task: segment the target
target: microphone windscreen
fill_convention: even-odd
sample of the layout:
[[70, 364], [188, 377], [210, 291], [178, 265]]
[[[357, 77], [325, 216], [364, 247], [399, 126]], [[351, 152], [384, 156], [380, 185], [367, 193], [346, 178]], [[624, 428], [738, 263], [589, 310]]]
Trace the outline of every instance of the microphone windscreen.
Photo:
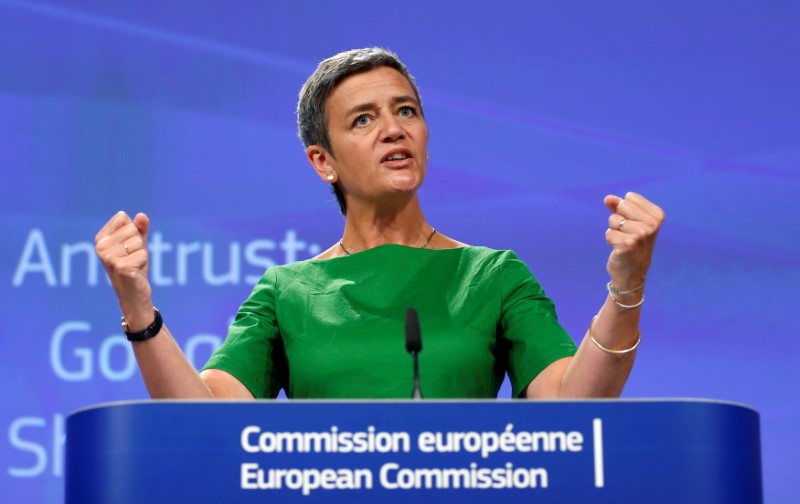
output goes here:
[[418, 353], [422, 350], [421, 333], [417, 311], [413, 308], [409, 307], [406, 312], [405, 327], [406, 350], [410, 353]]

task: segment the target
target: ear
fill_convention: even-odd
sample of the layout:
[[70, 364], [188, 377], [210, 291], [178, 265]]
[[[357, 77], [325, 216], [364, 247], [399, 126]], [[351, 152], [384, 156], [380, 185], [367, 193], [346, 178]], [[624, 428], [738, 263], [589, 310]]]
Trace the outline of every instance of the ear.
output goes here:
[[[334, 182], [339, 178], [335, 171], [335, 159], [326, 149], [319, 145], [314, 144], [309, 146], [306, 151], [307, 157], [310, 163], [320, 178], [327, 183]], [[337, 177], [333, 180], [328, 180], [327, 176], [332, 173]]]

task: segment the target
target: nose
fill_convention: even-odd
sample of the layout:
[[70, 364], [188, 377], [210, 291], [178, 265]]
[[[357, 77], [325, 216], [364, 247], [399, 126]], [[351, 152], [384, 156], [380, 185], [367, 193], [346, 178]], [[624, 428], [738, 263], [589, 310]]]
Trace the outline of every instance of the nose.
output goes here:
[[382, 140], [385, 142], [393, 142], [405, 137], [405, 132], [397, 118], [393, 115], [389, 115], [386, 119], [382, 135]]

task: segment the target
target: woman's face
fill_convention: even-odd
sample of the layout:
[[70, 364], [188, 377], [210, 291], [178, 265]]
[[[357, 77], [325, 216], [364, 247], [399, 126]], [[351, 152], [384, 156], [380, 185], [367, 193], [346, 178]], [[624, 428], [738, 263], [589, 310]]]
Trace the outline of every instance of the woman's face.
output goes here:
[[389, 67], [380, 67], [369, 71], [352, 75], [340, 82], [328, 98], [326, 108], [330, 142], [334, 157], [328, 160], [350, 202], [355, 199], [374, 203], [415, 192], [424, 182], [427, 159], [428, 130], [410, 83], [402, 74]]

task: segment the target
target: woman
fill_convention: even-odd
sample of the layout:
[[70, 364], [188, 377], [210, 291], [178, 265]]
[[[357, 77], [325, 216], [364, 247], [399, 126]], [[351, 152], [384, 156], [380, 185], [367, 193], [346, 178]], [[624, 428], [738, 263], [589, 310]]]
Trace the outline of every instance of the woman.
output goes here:
[[510, 375], [514, 395], [534, 398], [619, 396], [630, 371], [639, 339], [638, 323], [644, 296], [644, 282], [664, 212], [639, 194], [604, 198], [610, 213], [606, 238], [612, 249], [607, 266], [610, 277], [606, 299], [578, 349], [557, 322], [553, 306], [529, 271], [513, 253], [468, 246], [435, 230], [426, 220], [416, 196], [426, 174], [428, 132], [418, 91], [405, 67], [392, 52], [371, 48], [344, 52], [322, 62], [303, 87], [298, 106], [298, 126], [308, 159], [321, 179], [332, 185], [346, 222], [341, 240], [312, 260], [270, 268], [240, 310], [226, 340], [199, 375], [190, 365], [153, 307], [147, 275], [148, 257], [146, 246], [149, 219], [141, 213], [132, 220], [120, 211], [96, 235], [97, 250], [115, 289], [147, 388], [153, 398], [271, 398], [282, 388], [295, 398], [346, 397], [409, 397], [410, 362], [402, 347], [402, 318], [408, 305], [418, 308], [426, 347], [420, 358], [422, 388], [428, 397], [495, 397], [505, 372]]

